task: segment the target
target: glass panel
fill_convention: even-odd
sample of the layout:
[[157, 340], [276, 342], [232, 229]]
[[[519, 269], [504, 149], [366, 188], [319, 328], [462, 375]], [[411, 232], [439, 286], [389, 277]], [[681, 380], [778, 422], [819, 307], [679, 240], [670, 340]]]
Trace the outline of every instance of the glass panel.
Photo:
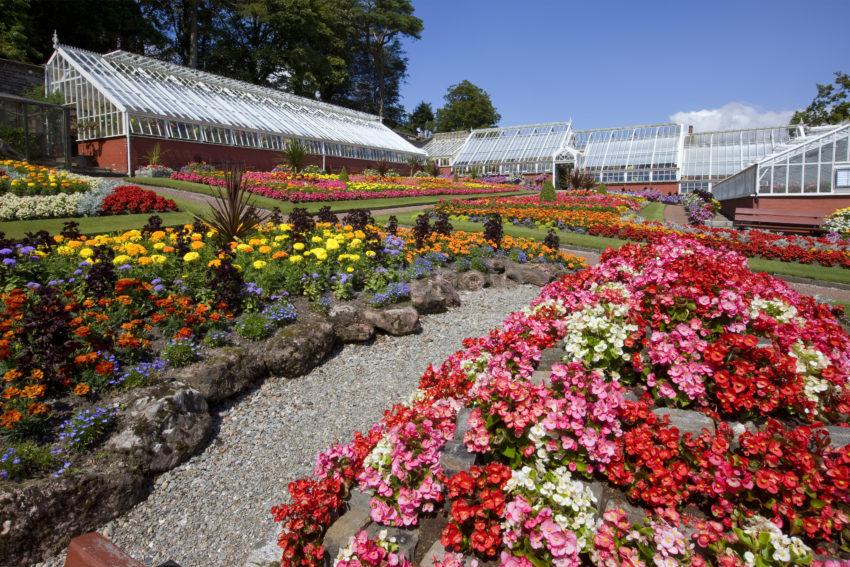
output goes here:
[[827, 193], [831, 192], [832, 188], [832, 164], [821, 164], [820, 177], [819, 192], [823, 193]]
[[835, 144], [835, 161], [838, 162], [848, 161], [848, 138], [844, 136], [844, 138], [837, 140]]
[[788, 193], [800, 193], [802, 188], [802, 165], [789, 165], [788, 186]]
[[836, 174], [835, 185], [836, 189], [843, 189], [850, 188], [850, 169], [837, 169]]
[[775, 166], [773, 174], [773, 193], [777, 193], [782, 194], [787, 192], [786, 182], [787, 166], [782, 165], [780, 166]]
[[791, 156], [789, 161], [793, 164], [796, 163], [802, 163], [803, 157], [803, 153], [801, 152]]
[[818, 185], [818, 164], [805, 165], [803, 193], [816, 193]]
[[766, 168], [760, 172], [760, 180], [758, 192], [761, 194], [769, 194], [771, 191], [771, 178], [772, 168]]
[[819, 155], [818, 148], [814, 147], [807, 150], [805, 155], [805, 159], [806, 163], [817, 163], [819, 160]]
[[831, 142], [821, 147], [821, 161], [827, 163], [832, 162], [833, 158], [833, 143]]

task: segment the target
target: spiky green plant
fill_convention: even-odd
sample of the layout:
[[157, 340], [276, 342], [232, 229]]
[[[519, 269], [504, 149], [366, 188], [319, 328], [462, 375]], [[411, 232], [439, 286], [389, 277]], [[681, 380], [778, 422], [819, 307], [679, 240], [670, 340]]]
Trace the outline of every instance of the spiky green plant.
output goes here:
[[306, 150], [299, 140], [295, 139], [290, 139], [282, 152], [284, 163], [289, 166], [292, 171], [296, 173], [303, 168], [307, 153]]
[[261, 221], [260, 213], [252, 203], [252, 195], [242, 188], [242, 172], [240, 167], [236, 165], [226, 164], [224, 171], [225, 186], [222, 188], [210, 186], [215, 194], [215, 199], [210, 205], [210, 215], [195, 218], [210, 226], [218, 233], [218, 237], [222, 245], [242, 238], [254, 231]]

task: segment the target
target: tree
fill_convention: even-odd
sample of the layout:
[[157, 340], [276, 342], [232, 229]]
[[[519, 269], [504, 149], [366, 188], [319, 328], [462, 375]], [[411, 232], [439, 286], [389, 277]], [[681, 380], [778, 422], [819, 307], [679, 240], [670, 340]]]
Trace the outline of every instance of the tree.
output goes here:
[[357, 49], [353, 52], [363, 54], [361, 58], [354, 57], [358, 72], [351, 74], [360, 84], [354, 86], [354, 91], [359, 93], [361, 104], [365, 103], [369, 110], [384, 118], [390, 105], [397, 103], [399, 86], [406, 73], [407, 62], [400, 41], [404, 37], [419, 39], [423, 28], [423, 21], [415, 16], [411, 0], [358, 0], [355, 5], [354, 21], [357, 32]]
[[813, 126], [827, 124], [837, 124], [850, 119], [850, 74], [835, 71], [835, 84], [817, 84], [817, 94], [810, 105], [804, 110], [795, 112], [791, 120], [791, 124], [805, 124]]
[[482, 89], [467, 80], [465, 80], [448, 88], [444, 98], [446, 102], [445, 106], [437, 111], [436, 122], [437, 131], [441, 132], [489, 127], [496, 125], [501, 117], [495, 108], [489, 95]]
[[433, 131], [435, 124], [435, 118], [432, 105], [422, 100], [408, 116], [406, 126], [410, 131], [415, 133], [426, 130]]

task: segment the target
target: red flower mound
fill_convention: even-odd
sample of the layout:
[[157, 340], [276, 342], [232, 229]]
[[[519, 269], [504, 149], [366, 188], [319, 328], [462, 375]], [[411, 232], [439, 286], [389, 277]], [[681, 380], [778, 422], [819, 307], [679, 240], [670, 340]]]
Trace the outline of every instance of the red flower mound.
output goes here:
[[104, 199], [101, 208], [101, 213], [105, 215], [177, 211], [177, 205], [173, 200], [165, 198], [153, 191], [147, 190], [135, 185], [123, 185], [115, 188], [113, 192]]

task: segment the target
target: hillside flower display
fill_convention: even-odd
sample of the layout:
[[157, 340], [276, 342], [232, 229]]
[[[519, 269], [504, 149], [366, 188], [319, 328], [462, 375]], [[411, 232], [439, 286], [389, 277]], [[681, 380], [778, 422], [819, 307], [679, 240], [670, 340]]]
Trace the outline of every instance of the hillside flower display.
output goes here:
[[[604, 253], [598, 266], [566, 276], [544, 288], [528, 308], [507, 317], [502, 326], [481, 338], [465, 340], [463, 349], [424, 373], [408, 404], [396, 406], [365, 435], [356, 434], [351, 444], [321, 454], [313, 477], [289, 485], [296, 506], [275, 507], [275, 517], [281, 523], [282, 565], [319, 565], [322, 536], [354, 483], [372, 490], [372, 518], [378, 525], [413, 525], [442, 508], [448, 519], [439, 539], [449, 552], [437, 564], [458, 565], [473, 559], [497, 559], [501, 566], [576, 565], [744, 566], [842, 564], [816, 560], [814, 554], [850, 559], [850, 446], [831, 443], [827, 426], [850, 426], [850, 338], [829, 307], [799, 294], [777, 278], [748, 271], [743, 255], [706, 247], [694, 239], [668, 235], [649, 245], [630, 245]], [[470, 408], [463, 443], [479, 462], [446, 478], [438, 462], [443, 441], [452, 435], [459, 407]], [[683, 433], [670, 416], [674, 408], [710, 420], [714, 427]], [[543, 383], [531, 380], [545, 348], [560, 353]], [[600, 511], [593, 486], [603, 486], [609, 506]], [[325, 515], [307, 523], [304, 512], [318, 505]], [[427, 499], [402, 490], [421, 491], [427, 486]], [[630, 502], [628, 514], [618, 501]], [[423, 445], [409, 442], [418, 435]], [[749, 419], [753, 427], [738, 428]]]

